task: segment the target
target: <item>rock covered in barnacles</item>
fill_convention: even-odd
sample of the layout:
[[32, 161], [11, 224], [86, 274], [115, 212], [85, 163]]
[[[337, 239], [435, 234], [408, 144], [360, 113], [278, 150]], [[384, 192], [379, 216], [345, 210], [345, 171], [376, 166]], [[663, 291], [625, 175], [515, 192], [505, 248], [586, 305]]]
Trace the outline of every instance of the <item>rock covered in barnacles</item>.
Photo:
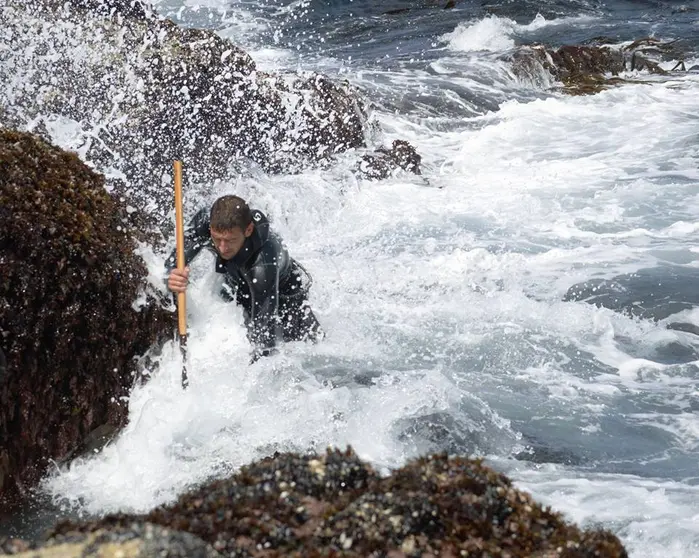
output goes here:
[[[185, 183], [210, 182], [230, 176], [233, 168], [253, 163], [268, 172], [296, 172], [310, 165], [325, 164], [338, 153], [364, 146], [368, 119], [361, 93], [347, 84], [315, 73], [269, 73], [260, 71], [249, 54], [213, 30], [185, 28], [159, 16], [145, 17], [131, 0], [110, 0], [109, 9], [96, 9], [97, 0], [33, 0], [0, 10], [0, 26], [6, 29], [8, 62], [0, 66], [0, 82], [23, 84], [6, 92], [11, 98], [7, 118], [26, 126], [38, 126], [47, 114], [73, 119], [89, 132], [80, 135], [84, 158], [100, 168], [116, 168], [127, 179], [131, 203], [144, 207], [155, 202], [162, 218], [169, 212], [173, 201], [163, 182], [171, 182], [172, 159], [184, 161]], [[31, 73], [20, 70], [31, 66]]]
[[[120, 399], [128, 394], [133, 382], [134, 357], [144, 353], [162, 333], [171, 331], [171, 316], [145, 292], [147, 271], [142, 260], [135, 254], [136, 242], [128, 224], [129, 208], [106, 192], [103, 177], [90, 170], [75, 154], [63, 151], [30, 134], [0, 129], [0, 345], [7, 361], [0, 382], [0, 500], [19, 496], [39, 479], [50, 460], [59, 460], [72, 452], [95, 428], [122, 424], [127, 412]], [[134, 307], [138, 298], [143, 305]]]
[[285, 453], [248, 465], [232, 478], [214, 483], [190, 494], [184, 495], [176, 504], [158, 509], [147, 516], [149, 521], [192, 532], [210, 543], [217, 549], [232, 556], [254, 555], [257, 548], [294, 550], [303, 539], [312, 535], [315, 526], [324, 515], [337, 513], [363, 492], [377, 477], [372, 468], [359, 460], [353, 452], [329, 451], [321, 456], [301, 456]]
[[340, 512], [326, 519], [315, 532], [325, 548], [351, 548], [360, 557], [388, 550], [401, 551], [403, 556], [470, 556], [483, 558], [493, 556], [517, 558], [531, 557], [537, 553], [562, 557], [594, 556], [613, 558], [626, 557], [626, 552], [617, 538], [608, 532], [582, 532], [577, 527], [567, 524], [559, 514], [538, 504], [527, 494], [514, 488], [507, 477], [485, 466], [480, 460], [436, 455], [415, 460], [387, 477]]
[[153, 16], [154, 11], [150, 5], [142, 0], [45, 0], [49, 3], [64, 9], [84, 10], [108, 16], [116, 15], [124, 17], [145, 19]]
[[418, 175], [421, 175], [421, 157], [409, 142], [402, 140], [394, 140], [390, 149], [384, 147], [377, 149], [375, 153], [365, 155], [359, 165], [359, 174], [365, 178], [377, 180], [386, 178], [399, 169]]
[[[561, 515], [537, 503], [527, 494], [514, 488], [507, 477], [486, 466], [479, 460], [435, 455], [414, 460], [385, 477], [379, 476], [349, 449], [344, 452], [334, 450], [322, 455], [279, 454], [247, 466], [230, 478], [209, 483], [182, 496], [177, 503], [161, 507], [140, 519], [177, 530], [190, 532], [210, 544], [223, 555], [231, 557], [306, 558], [333, 556], [349, 558], [386, 557], [468, 556], [478, 558], [628, 558], [620, 540], [610, 532], [598, 530], [584, 531], [564, 520]], [[55, 528], [54, 534], [122, 527], [135, 519], [127, 516], [111, 516], [97, 522], [77, 525], [67, 522]]]
[[[302, 95], [304, 102], [300, 104], [300, 113], [295, 115], [295, 119], [307, 123], [303, 132], [316, 139], [308, 147], [307, 158], [325, 158], [348, 149], [364, 145], [364, 129], [367, 122], [367, 116], [360, 93], [347, 81], [334, 81], [320, 74], [313, 74], [293, 76], [289, 86], [278, 85], [280, 90]], [[289, 128], [293, 127], [293, 121], [289, 121]]]
[[164, 556], [171, 558], [221, 558], [220, 554], [204, 541], [189, 533], [177, 531], [159, 526], [141, 522], [129, 522], [122, 526], [88, 532], [72, 531], [52, 537], [40, 544], [24, 544], [20, 541], [7, 540], [3, 545], [0, 541], [0, 547], [6, 554], [22, 558], [82, 558], [88, 556], [98, 556], [102, 558], [148, 558]]

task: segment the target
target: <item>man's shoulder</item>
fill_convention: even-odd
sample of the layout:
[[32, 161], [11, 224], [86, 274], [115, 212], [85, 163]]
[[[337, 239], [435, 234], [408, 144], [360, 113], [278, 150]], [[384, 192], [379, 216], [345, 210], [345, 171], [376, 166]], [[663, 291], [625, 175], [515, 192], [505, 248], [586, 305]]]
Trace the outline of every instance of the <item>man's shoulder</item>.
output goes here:
[[282, 238], [272, 227], [263, 212], [253, 211], [253, 219], [258, 218], [255, 222], [255, 227], [258, 235], [259, 241], [258, 263], [263, 264], [275, 263], [276, 264], [285, 259], [287, 251]]
[[256, 225], [261, 224], [269, 224], [269, 221], [265, 213], [256, 209], [252, 209], [251, 213], [253, 221]]
[[271, 230], [270, 222], [267, 217], [261, 210], [253, 209], [251, 212], [254, 225], [260, 240], [261, 244], [264, 244], [274, 236]]

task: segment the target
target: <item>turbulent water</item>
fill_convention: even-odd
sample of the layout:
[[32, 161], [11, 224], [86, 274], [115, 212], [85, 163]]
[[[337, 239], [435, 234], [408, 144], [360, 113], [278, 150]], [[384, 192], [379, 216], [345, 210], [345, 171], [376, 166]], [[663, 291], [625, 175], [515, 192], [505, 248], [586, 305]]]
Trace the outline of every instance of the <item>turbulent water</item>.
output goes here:
[[[688, 72], [659, 77], [631, 71], [634, 82], [589, 96], [567, 96], [549, 79], [519, 81], [501, 56], [525, 43], [579, 44], [601, 35], [618, 44], [649, 36], [676, 42], [688, 68], [699, 61], [699, 2], [577, 0], [458, 2], [455, 10], [441, 10], [443, 2], [321, 0], [161, 0], [156, 10], [184, 25], [211, 27], [249, 51], [261, 69], [317, 70], [357, 85], [372, 102], [372, 117], [381, 127], [370, 139], [376, 145], [407, 138], [423, 156], [423, 177], [404, 175], [373, 183], [354, 176], [352, 154], [341, 156], [331, 168], [275, 177], [251, 172], [222, 183], [201, 185], [201, 197], [185, 201], [191, 207], [233, 191], [268, 213], [293, 254], [314, 276], [311, 301], [328, 335], [321, 345], [289, 344], [277, 355], [250, 366], [241, 310], [219, 301], [210, 257], [197, 259], [189, 306], [191, 388], [184, 394], [179, 387], [180, 362], [177, 345], [167, 345], [149, 382], [134, 391], [129, 401], [129, 425], [119, 438], [101, 452], [50, 475], [41, 486], [44, 494], [74, 513], [143, 512], [174, 499], [192, 485], [278, 450], [304, 451], [351, 444], [359, 455], [385, 471], [429, 450], [484, 456], [523, 488], [583, 526], [602, 525], [617, 533], [634, 558], [699, 556], [699, 339], [690, 326], [699, 326], [698, 294], [699, 264], [699, 73]], [[570, 286], [592, 279], [610, 279], [628, 273], [615, 287], [628, 308], [653, 306], [653, 312], [625, 312], [564, 298]], [[73, 149], [81, 132], [76, 122], [61, 121], [51, 129], [57, 143]], [[156, 283], [165, 254], [143, 249]], [[667, 327], [676, 321], [688, 325], [683, 331]]]

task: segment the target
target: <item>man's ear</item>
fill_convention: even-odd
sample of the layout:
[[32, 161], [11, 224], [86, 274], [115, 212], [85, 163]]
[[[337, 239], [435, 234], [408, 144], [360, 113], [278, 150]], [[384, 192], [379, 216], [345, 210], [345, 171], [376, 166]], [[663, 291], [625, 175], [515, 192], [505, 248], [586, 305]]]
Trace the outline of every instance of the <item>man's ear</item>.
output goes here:
[[251, 236], [254, 230], [254, 223], [251, 221], [248, 225], [244, 231], [244, 235], [246, 238]]

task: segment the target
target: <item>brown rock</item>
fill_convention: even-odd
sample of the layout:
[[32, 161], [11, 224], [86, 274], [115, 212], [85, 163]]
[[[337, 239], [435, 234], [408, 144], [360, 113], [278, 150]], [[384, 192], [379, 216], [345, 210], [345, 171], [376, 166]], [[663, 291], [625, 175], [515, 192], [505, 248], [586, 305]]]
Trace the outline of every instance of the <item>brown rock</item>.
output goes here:
[[[606, 531], [583, 531], [563, 519], [561, 515], [535, 502], [529, 495], [514, 488], [507, 477], [485, 466], [482, 461], [441, 455], [419, 458], [381, 479], [349, 449], [345, 452], [329, 451], [324, 455], [279, 454], [247, 466], [230, 478], [209, 483], [181, 497], [176, 504], [156, 509], [145, 517], [145, 521], [195, 534], [226, 556], [267, 558], [339, 556], [350, 558], [389, 556], [394, 557], [424, 557], [573, 558], [627, 558], [626, 551], [616, 536]], [[111, 516], [95, 523], [79, 525], [64, 523], [56, 527], [55, 534], [122, 527], [135, 519], [125, 516]]]
[[[173, 205], [169, 189], [163, 187], [163, 177], [169, 182], [173, 159], [184, 160], [185, 189], [193, 182], [209, 182], [229, 176], [232, 166], [254, 163], [267, 172], [292, 172], [331, 160], [338, 153], [365, 145], [364, 135], [367, 119], [362, 96], [345, 82], [336, 82], [320, 74], [269, 74], [260, 72], [248, 54], [212, 30], [181, 28], [171, 21], [156, 17], [110, 17], [97, 9], [85, 10], [94, 0], [71, 0], [69, 12], [52, 4], [56, 0], [37, 0], [25, 6], [15, 5], [0, 13], [0, 25], [12, 29], [10, 49], [17, 54], [15, 63], [0, 67], [0, 78], [12, 83], [15, 78], [2, 73], [30, 62], [35, 71], [24, 77], [25, 87], [17, 91], [6, 118], [13, 120], [39, 122], [44, 114], [57, 114], [73, 119], [94, 130], [86, 142], [84, 157], [99, 168], [113, 167], [123, 172], [128, 182], [124, 192], [133, 206], [154, 208], [162, 220]], [[123, 13], [132, 4], [127, 0], [112, 0], [113, 9]], [[50, 57], [23, 58], [30, 42], [36, 54], [51, 53]], [[76, 48], [85, 54], [76, 63]], [[54, 8], [41, 9], [46, 2]]]
[[[638, 39], [624, 48], [599, 45], [567, 45], [554, 49], [541, 45], [533, 45], [521, 47], [511, 57], [515, 74], [522, 78], [538, 81], [543, 71], [548, 72], [554, 79], [563, 83], [565, 91], [572, 93], [594, 93], [606, 88], [625, 81], [617, 76], [623, 72], [630, 71], [646, 71], [653, 74], [667, 74], [656, 61], [651, 59], [652, 54], [661, 57], [667, 55], [676, 59], [681, 57], [673, 43], [663, 43], [653, 38]], [[604, 42], [609, 39], [599, 38]]]
[[[30, 134], [0, 129], [0, 337], [7, 362], [0, 386], [0, 499], [8, 501], [20, 495], [40, 478], [50, 459], [59, 460], [74, 450], [89, 433], [101, 425], [120, 426], [126, 418], [126, 408], [120, 399], [128, 394], [133, 382], [134, 358], [148, 350], [161, 333], [172, 331], [171, 316], [150, 296], [144, 295], [146, 268], [135, 252], [134, 236], [129, 227], [126, 206], [106, 192], [103, 178], [91, 170], [74, 154], [63, 151]], [[137, 311], [133, 306], [139, 296], [145, 305]]]

